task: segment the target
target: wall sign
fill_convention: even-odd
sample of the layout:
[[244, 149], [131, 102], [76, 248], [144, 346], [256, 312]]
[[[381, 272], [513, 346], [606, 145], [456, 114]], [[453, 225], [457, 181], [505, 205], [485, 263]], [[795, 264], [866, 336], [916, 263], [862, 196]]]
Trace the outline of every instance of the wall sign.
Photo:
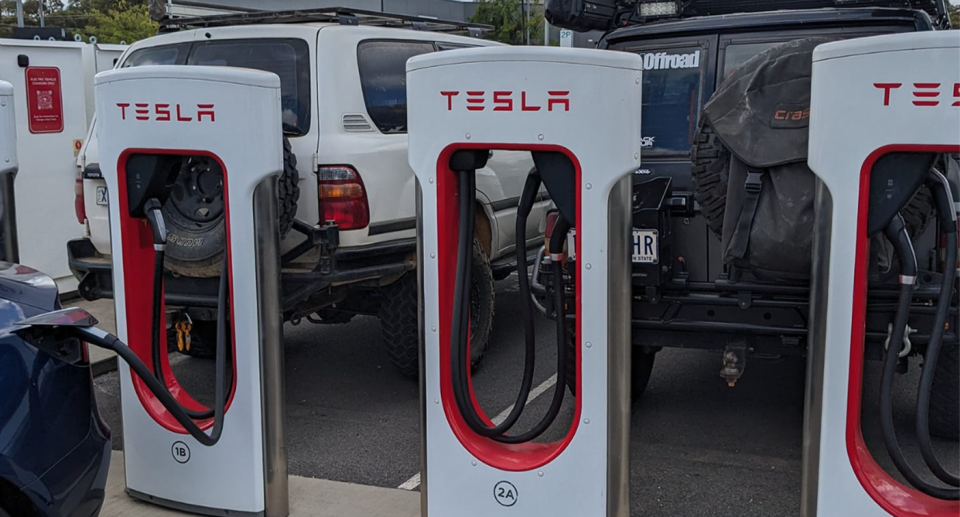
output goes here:
[[55, 67], [27, 67], [25, 71], [26, 81], [28, 121], [30, 133], [58, 133], [64, 130], [60, 70]]

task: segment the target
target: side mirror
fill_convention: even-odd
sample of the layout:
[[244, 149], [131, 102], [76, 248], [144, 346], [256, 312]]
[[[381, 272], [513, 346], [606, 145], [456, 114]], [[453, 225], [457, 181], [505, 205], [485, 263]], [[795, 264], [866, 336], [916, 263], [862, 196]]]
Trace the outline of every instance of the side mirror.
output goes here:
[[77, 364], [83, 362], [85, 358], [83, 343], [79, 336], [83, 333], [79, 329], [87, 329], [96, 325], [99, 321], [83, 309], [75, 308], [71, 308], [46, 313], [14, 323], [18, 328], [13, 332], [30, 345], [68, 364]]

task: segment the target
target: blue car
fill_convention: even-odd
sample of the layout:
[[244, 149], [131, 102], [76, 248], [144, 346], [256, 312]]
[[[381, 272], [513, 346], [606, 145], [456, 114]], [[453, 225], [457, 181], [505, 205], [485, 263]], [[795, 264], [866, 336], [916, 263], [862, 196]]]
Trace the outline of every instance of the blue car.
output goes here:
[[87, 360], [73, 365], [57, 359], [27, 344], [13, 332], [16, 322], [61, 308], [56, 284], [50, 277], [25, 266], [0, 262], [0, 517], [97, 517], [103, 503], [111, 450], [110, 430], [100, 416], [95, 398], [92, 372]]

